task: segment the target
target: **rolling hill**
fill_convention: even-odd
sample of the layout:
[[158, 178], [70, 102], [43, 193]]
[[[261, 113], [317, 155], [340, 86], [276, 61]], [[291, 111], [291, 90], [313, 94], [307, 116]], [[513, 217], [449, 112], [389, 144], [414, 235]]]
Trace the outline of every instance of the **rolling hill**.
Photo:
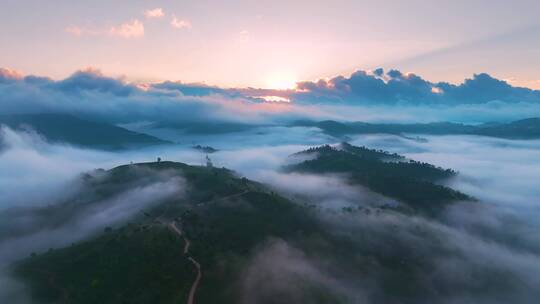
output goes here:
[[351, 183], [364, 186], [373, 191], [395, 199], [418, 211], [431, 214], [441, 210], [447, 204], [461, 200], [472, 200], [472, 198], [460, 192], [439, 184], [455, 176], [458, 173], [450, 169], [439, 168], [430, 164], [407, 159], [399, 154], [391, 154], [385, 151], [353, 146], [347, 143], [343, 143], [336, 147], [326, 145], [300, 152], [295, 155], [311, 155], [315, 157], [289, 166], [285, 169], [289, 171], [323, 174], [345, 174]]
[[302, 126], [317, 127], [327, 134], [338, 137], [357, 134], [414, 134], [437, 135], [478, 135], [510, 139], [536, 139], [540, 138], [540, 118], [530, 118], [506, 123], [489, 123], [477, 125], [468, 125], [464, 124], [447, 122], [427, 123], [403, 124], [383, 124], [359, 122], [339, 122], [330, 120], [317, 122], [313, 121], [297, 121], [292, 126]]
[[0, 115], [0, 125], [6, 125], [14, 129], [20, 130], [30, 128], [46, 138], [46, 140], [55, 143], [64, 143], [77, 146], [101, 149], [121, 149], [161, 144], [169, 143], [168, 142], [152, 136], [127, 130], [123, 128], [108, 124], [81, 119], [71, 115], [61, 114], [26, 114], [22, 115]]
[[[9, 223], [28, 223], [28, 219], [35, 218], [40, 230], [53, 231], [71, 218], [83, 221], [97, 210], [119, 202], [113, 198], [129, 189], [139, 189], [156, 182], [173, 181], [185, 191], [159, 200], [143, 208], [137, 205], [134, 198], [123, 203], [133, 205], [134, 215], [126, 221], [99, 227], [92, 236], [57, 248], [26, 253], [11, 267], [12, 273], [28, 287], [34, 301], [41, 303], [189, 303], [190, 293], [196, 303], [357, 303], [362, 300], [371, 303], [432, 303], [454, 294], [454, 289], [470, 297], [479, 296], [483, 299], [510, 299], [523, 285], [518, 284], [515, 274], [501, 271], [497, 267], [472, 264], [467, 267], [475, 273], [475, 285], [464, 285], [461, 278], [439, 274], [430, 277], [441, 260], [461, 261], [462, 255], [445, 230], [419, 219], [420, 214], [360, 206], [346, 210], [328, 210], [309, 203], [290, 200], [260, 184], [241, 177], [226, 169], [193, 166], [171, 162], [156, 162], [120, 166], [106, 171], [100, 170], [83, 175], [81, 190], [60, 204], [34, 209], [14, 210], [0, 214], [3, 229], [11, 229], [11, 236], [29, 233], [28, 227]], [[324, 169], [328, 164], [333, 168], [350, 159], [363, 162], [404, 161], [399, 155], [345, 145], [341, 152], [325, 146], [301, 153], [319, 153], [322, 159], [330, 155], [337, 158], [335, 163], [302, 163], [299, 167]], [[415, 163], [399, 168], [377, 164], [377, 168], [400, 174], [414, 172], [418, 179], [429, 181], [447, 178], [456, 173], [424, 164]], [[431, 193], [447, 198], [463, 198], [463, 194], [443, 188]]]

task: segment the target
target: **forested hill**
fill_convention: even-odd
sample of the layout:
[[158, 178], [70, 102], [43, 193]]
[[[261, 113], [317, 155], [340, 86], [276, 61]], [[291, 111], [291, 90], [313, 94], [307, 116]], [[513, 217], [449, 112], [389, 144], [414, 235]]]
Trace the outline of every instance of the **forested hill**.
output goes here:
[[[226, 169], [193, 166], [171, 162], [156, 162], [121, 166], [108, 171], [100, 170], [83, 175], [83, 190], [64, 203], [35, 210], [16, 210], [7, 215], [0, 212], [1, 226], [12, 231], [8, 238], [29, 232], [27, 219], [36, 218], [40, 230], [48, 231], [40, 239], [60, 229], [70, 221], [76, 223], [76, 229], [70, 229], [70, 235], [77, 232], [97, 210], [118, 210], [116, 204], [130, 204], [135, 215], [126, 222], [107, 226], [97, 226], [97, 232], [89, 238], [47, 250], [24, 253], [13, 267], [13, 272], [27, 287], [34, 303], [188, 303], [189, 293], [196, 286], [195, 303], [255, 303], [264, 304], [287, 303], [359, 303], [358, 291], [343, 286], [366, 286], [360, 299], [373, 303], [390, 303], [421, 304], [436, 303], [455, 290], [463, 294], [494, 299], [508, 299], [522, 286], [512, 283], [518, 281], [514, 273], [501, 273], [497, 267], [487, 267], [482, 264], [470, 264], [471, 271], [477, 274], [474, 285], [464, 285], [461, 277], [439, 275], [434, 283], [431, 275], [441, 260], [458, 260], [464, 258], [453, 242], [446, 242], [446, 230], [407, 214], [383, 208], [360, 207], [350, 211], [330, 210], [287, 199], [259, 184], [238, 176]], [[322, 147], [305, 153], [320, 153], [320, 160], [333, 156], [337, 157], [336, 164], [347, 162], [355, 170], [369, 163], [400, 160], [388, 153], [344, 145], [341, 150]], [[127, 189], [142, 189], [151, 184], [172, 181], [184, 191], [162, 200], [153, 199], [153, 204], [143, 208], [135, 204], [135, 199], [120, 202], [116, 197]], [[398, 179], [407, 190], [417, 190], [413, 182], [426, 181], [453, 176], [454, 172], [416, 163], [399, 169], [378, 164], [372, 168], [392, 170], [395, 174], [404, 168], [419, 175], [414, 179]], [[321, 168], [313, 161], [300, 166], [306, 168]], [[448, 188], [440, 188], [439, 193], [453, 193]]]
[[535, 139], [540, 138], [540, 118], [530, 118], [506, 123], [489, 123], [477, 125], [468, 125], [464, 124], [447, 122], [427, 123], [401, 124], [391, 123], [387, 124], [381, 123], [349, 122], [339, 122], [330, 120], [317, 122], [313, 121], [297, 121], [292, 126], [310, 126], [319, 128], [327, 134], [335, 136], [341, 136], [359, 134], [415, 134], [438, 135], [478, 135], [511, 139]]
[[312, 154], [314, 158], [286, 167], [287, 171], [305, 172], [321, 174], [338, 173], [346, 175], [351, 183], [364, 186], [375, 192], [398, 200], [419, 211], [430, 213], [437, 212], [447, 204], [459, 200], [472, 200], [468, 195], [439, 184], [455, 176], [458, 173], [450, 169], [444, 169], [427, 163], [409, 160], [399, 154], [393, 154], [380, 150], [374, 150], [363, 147], [356, 147], [345, 142], [335, 147], [327, 145], [303, 151], [297, 154], [303, 155]]
[[78, 118], [74, 116], [65, 114], [25, 114], [23, 115], [0, 115], [0, 125], [6, 125], [11, 128], [20, 130], [31, 129], [38, 133], [50, 142], [72, 144], [70, 145], [102, 149], [120, 149], [169, 143], [152, 136], [127, 130], [123, 128], [106, 123], [96, 122]]
[[[92, 172], [84, 176], [84, 190], [76, 195], [76, 200], [36, 211], [42, 228], [56, 229], [71, 218], [92, 217], [92, 205], [105, 207], [102, 202], [107, 201], [128, 189], [141, 188], [156, 182], [169, 182], [178, 179], [178, 187], [186, 187], [182, 193], [161, 201], [157, 200], [151, 207], [135, 210], [136, 215], [126, 223], [101, 227], [101, 232], [87, 240], [61, 248], [52, 249], [44, 252], [27, 253], [28, 258], [16, 264], [15, 271], [17, 276], [31, 287], [32, 297], [39, 303], [186, 303], [189, 292], [197, 273], [188, 257], [192, 257], [200, 265], [203, 275], [196, 293], [196, 303], [239, 303], [240, 296], [236, 290], [242, 271], [249, 266], [249, 254], [270, 237], [292, 240], [304, 235], [313, 235], [321, 233], [321, 227], [310, 214], [310, 210], [267, 190], [259, 184], [237, 176], [227, 169], [200, 167], [171, 162], [156, 162], [121, 166], [108, 171]], [[337, 298], [327, 286], [318, 290], [306, 291], [305, 299], [312, 303], [336, 302]], [[11, 217], [16, 224], [16, 218], [30, 218], [29, 211], [12, 211]], [[183, 232], [183, 238], [170, 228], [172, 224]], [[188, 253], [183, 251], [188, 241]], [[28, 228], [21, 228], [23, 234]]]

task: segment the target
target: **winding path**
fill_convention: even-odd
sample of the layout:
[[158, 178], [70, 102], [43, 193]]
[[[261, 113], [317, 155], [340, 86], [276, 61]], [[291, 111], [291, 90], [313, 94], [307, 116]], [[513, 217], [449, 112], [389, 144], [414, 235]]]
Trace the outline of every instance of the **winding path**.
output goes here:
[[[202, 278], [202, 274], [201, 265], [193, 257], [189, 256], [189, 248], [191, 243], [188, 238], [187, 239], [182, 230], [177, 227], [174, 220], [167, 224], [160, 218], [169, 210], [169, 205], [163, 212], [162, 214], [153, 219], [155, 223], [166, 225], [174, 232], [179, 235], [183, 239], [185, 244], [183, 252], [187, 257], [188, 260], [194, 265], [197, 270], [197, 274], [196, 278], [191, 287], [188, 298], [187, 304], [194, 304], [195, 293]], [[251, 192], [248, 190], [235, 194], [225, 197], [220, 198], [197, 204], [195, 206], [202, 206], [206, 204], [235, 197], [241, 196], [249, 192]]]
[[[193, 304], [196, 291], [202, 277], [202, 273], [200, 264], [194, 259], [190, 256], [186, 258], [194, 265], [197, 270], [197, 275], [195, 280], [192, 285], [190, 290], [188, 299], [187, 304]], [[168, 224], [168, 226], [176, 233], [181, 237], [183, 238], [185, 243], [184, 250], [184, 255], [188, 255], [189, 252], [190, 242], [184, 235], [182, 231], [177, 227], [174, 221]]]
[[188, 257], [188, 258], [193, 264], [197, 269], [197, 276], [195, 280], [192, 285], [189, 295], [187, 303], [189, 304], [193, 304], [194, 300], [195, 293], [199, 283], [202, 277], [202, 273], [201, 268], [199, 263], [191, 257]]

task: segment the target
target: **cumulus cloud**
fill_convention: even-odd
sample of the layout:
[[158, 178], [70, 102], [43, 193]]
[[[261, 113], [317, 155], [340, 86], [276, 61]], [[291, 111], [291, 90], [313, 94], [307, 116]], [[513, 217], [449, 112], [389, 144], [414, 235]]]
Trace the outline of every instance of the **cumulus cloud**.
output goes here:
[[2, 114], [51, 113], [49, 112], [67, 113], [93, 120], [104, 120], [114, 123], [124, 123], [145, 121], [170, 123], [203, 122], [235, 122], [245, 124], [268, 123], [279, 120], [291, 120], [323, 114], [315, 108], [300, 108], [288, 103], [268, 103], [243, 94], [237, 90], [229, 90], [201, 85], [189, 85], [167, 82], [142, 88], [135, 84], [127, 83], [123, 80], [104, 76], [95, 69], [86, 69], [75, 73], [66, 79], [57, 81], [42, 77], [30, 76], [0, 84]]
[[180, 29], [191, 29], [192, 27], [192, 25], [190, 21], [188, 21], [190, 20], [180, 19], [173, 15], [172, 19], [170, 23], [173, 28]]
[[97, 36], [102, 35], [106, 32], [100, 30], [83, 27], [77, 26], [69, 26], [64, 29], [65, 32], [73, 36], [79, 37], [84, 36]]
[[231, 98], [217, 94], [202, 96], [184, 96], [181, 92], [159, 89], [142, 90], [136, 86], [114, 78], [105, 77], [94, 70], [83, 70], [75, 73], [64, 80], [56, 81], [28, 76], [19, 81], [12, 81], [3, 86], [0, 83], [2, 114], [52, 112], [59, 112], [83, 115], [94, 118], [99, 117], [118, 122], [149, 120], [150, 121], [185, 121], [218, 119], [223, 120], [241, 120], [237, 113], [244, 113], [242, 121], [257, 116], [261, 113], [251, 108], [252, 101], [246, 98]]
[[[301, 119], [323, 120], [327, 119], [374, 122], [418, 122], [451, 121], [471, 123], [515, 120], [540, 115], [540, 103], [529, 99], [509, 101], [502, 100], [479, 103], [449, 103], [443, 102], [424, 104], [415, 102], [380, 103], [342, 102], [356, 96], [345, 80], [320, 81], [316, 84], [300, 83], [299, 90], [274, 90], [247, 88], [227, 89], [208, 85], [166, 81], [161, 83], [140, 85], [107, 76], [94, 69], [84, 69], [62, 80], [57, 80], [31, 75], [25, 76], [4, 71], [0, 74], [0, 104], [3, 114], [57, 112], [83, 116], [89, 119], [105, 120], [114, 123], [131, 123], [143, 121], [177, 122], [220, 122], [224, 121], [248, 124], [282, 124]], [[384, 90], [391, 83], [366, 73], [359, 73], [374, 83], [356, 92], [375, 92], [370, 95], [390, 96]], [[422, 92], [443, 98], [444, 93], [433, 93], [433, 85], [429, 85], [416, 77], [393, 71], [391, 75], [422, 84]], [[286, 98], [292, 102], [266, 102], [264, 96], [276, 96]], [[532, 97], [537, 91], [512, 88], [518, 90], [525, 90]], [[475, 85], [468, 85], [467, 91], [474, 91]], [[411, 88], [410, 92], [419, 91]], [[327, 102], [332, 100], [340, 102]]]
[[348, 77], [338, 76], [328, 80], [321, 79], [315, 82], [308, 81], [298, 83], [297, 87], [300, 92], [293, 93], [293, 99], [304, 102], [324, 103], [329, 102], [360, 104], [465, 104], [479, 104], [494, 101], [519, 102], [540, 102], [540, 92], [525, 88], [513, 87], [504, 81], [496, 79], [485, 73], [475, 74], [472, 79], [467, 79], [461, 84], [455, 85], [444, 82], [433, 83], [415, 74], [409, 73], [405, 74], [397, 70], [391, 70], [385, 73], [383, 69], [377, 69], [372, 72], [359, 70]]
[[135, 38], [144, 36], [145, 31], [144, 30], [144, 26], [142, 22], [134, 18], [133, 20], [123, 23], [117, 26], [114, 26], [109, 29], [109, 34], [112, 36], [116, 36], [124, 38]]
[[130, 84], [127, 84], [117, 79], [106, 77], [98, 70], [90, 67], [74, 73], [69, 78], [59, 81], [54, 84], [59, 90], [67, 92], [72, 92], [95, 91], [105, 93], [109, 93], [116, 96], [127, 96], [133, 93], [137, 90], [135, 86]]
[[7, 82], [16, 80], [20, 80], [24, 77], [23, 76], [20, 72], [10, 69], [4, 68], [0, 68], [0, 83], [3, 82]]
[[165, 14], [162, 8], [153, 8], [155, 9], [146, 10], [144, 14], [146, 18], [160, 18], [164, 16]]
[[68, 34], [76, 37], [89, 36], [104, 36], [126, 38], [136, 38], [143, 37], [145, 33], [144, 26], [142, 22], [137, 19], [134, 19], [118, 25], [112, 26], [107, 29], [101, 28], [94, 28], [78, 26], [68, 26], [63, 30]]

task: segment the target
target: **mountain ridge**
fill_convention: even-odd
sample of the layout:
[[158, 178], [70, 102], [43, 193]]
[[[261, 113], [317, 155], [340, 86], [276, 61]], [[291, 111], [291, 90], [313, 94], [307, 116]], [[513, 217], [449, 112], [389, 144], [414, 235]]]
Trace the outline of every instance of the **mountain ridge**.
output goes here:
[[294, 122], [291, 126], [296, 126], [317, 127], [327, 134], [338, 137], [359, 134], [393, 134], [397, 135], [408, 134], [443, 135], [477, 135], [509, 139], [536, 139], [540, 138], [540, 118], [536, 117], [518, 120], [507, 123], [489, 123], [478, 125], [469, 125], [460, 123], [444, 122], [402, 124], [394, 123], [378, 123], [356, 122], [340, 122], [332, 120], [316, 121], [310, 121], [306, 120]]
[[111, 150], [117, 150], [135, 147], [147, 146], [163, 144], [168, 144], [169, 142], [150, 135], [131, 131], [114, 125], [79, 118], [70, 114], [48, 113], [30, 114], [0, 115], [0, 125], [6, 125], [11, 128], [17, 130], [23, 130], [30, 128], [46, 138], [45, 139], [53, 143], [65, 143], [83, 147]]

